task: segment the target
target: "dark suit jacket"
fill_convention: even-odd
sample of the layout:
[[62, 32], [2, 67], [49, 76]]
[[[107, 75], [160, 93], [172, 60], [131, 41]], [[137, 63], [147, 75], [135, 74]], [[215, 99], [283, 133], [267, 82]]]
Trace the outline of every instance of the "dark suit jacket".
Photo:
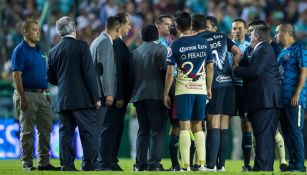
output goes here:
[[73, 110], [90, 108], [94, 108], [96, 102], [99, 98], [98, 91], [98, 87], [96, 79], [96, 74], [88, 44], [86, 42], [70, 37], [63, 37], [60, 42], [49, 51], [48, 62], [47, 78], [50, 83], [58, 86], [57, 103], [56, 110], [58, 112], [66, 110]]
[[247, 66], [240, 66], [234, 69], [234, 75], [240, 77], [244, 80], [244, 84], [246, 92], [246, 106], [245, 106], [248, 111], [252, 111], [257, 110], [269, 108], [278, 108], [282, 107], [281, 98], [281, 86], [280, 75], [278, 69], [276, 56], [272, 47], [268, 42], [263, 42], [252, 52], [251, 58], [247, 60]]
[[165, 77], [161, 77], [163, 71], [164, 73], [166, 69], [166, 63], [167, 51], [166, 47], [162, 45], [155, 42], [142, 42], [144, 43], [132, 52], [132, 66], [131, 70], [133, 79], [134, 87], [132, 92], [132, 96], [130, 102], [135, 102], [147, 99], [159, 100], [163, 100], [164, 85]]
[[117, 88], [115, 98], [115, 100], [123, 100], [128, 103], [131, 97], [132, 89], [132, 83], [130, 79], [131, 76], [129, 76], [130, 70], [131, 57], [131, 53], [129, 49], [126, 45], [124, 41], [119, 38], [113, 41], [114, 55], [116, 67], [117, 83]]

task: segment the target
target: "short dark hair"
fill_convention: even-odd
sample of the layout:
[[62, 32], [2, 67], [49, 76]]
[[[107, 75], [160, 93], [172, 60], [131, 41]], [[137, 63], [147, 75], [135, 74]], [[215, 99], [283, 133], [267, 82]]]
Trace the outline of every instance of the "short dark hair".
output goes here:
[[206, 22], [208, 19], [208, 22], [209, 20], [212, 26], [213, 27], [217, 27], [218, 23], [216, 18], [212, 16], [207, 16], [206, 18]]
[[22, 24], [22, 33], [25, 29], [25, 31], [29, 30], [30, 26], [33, 24], [39, 24], [37, 20], [34, 18], [29, 18], [25, 20]]
[[192, 28], [194, 31], [198, 31], [206, 29], [206, 17], [202, 14], [193, 14], [192, 17]]
[[189, 13], [184, 11], [177, 11], [176, 15], [175, 16], [175, 20], [176, 26], [181, 32], [182, 30], [182, 32], [190, 29], [192, 22], [192, 21], [191, 17]]
[[267, 25], [264, 21], [260, 20], [255, 20], [257, 21], [252, 21], [251, 24], [250, 22], [248, 26], [250, 27], [251, 26], [264, 25], [266, 26]]
[[168, 15], [164, 14], [160, 15], [156, 18], [155, 23], [157, 25], [162, 23], [164, 18], [168, 18], [172, 20], [172, 17]]
[[154, 41], [158, 40], [159, 36], [158, 29], [156, 26], [157, 25], [150, 24], [152, 25], [148, 25], [144, 27], [143, 28], [141, 32], [142, 36], [142, 40], [146, 42]]
[[118, 16], [121, 20], [121, 21], [123, 24], [128, 22], [129, 16], [129, 14], [125, 12], [119, 12], [121, 13], [117, 13], [116, 16], [117, 18]]
[[245, 28], [246, 28], [246, 24], [245, 20], [241, 19], [242, 18], [238, 18], [234, 20], [233, 21], [232, 23], [236, 22], [240, 22], [243, 23]]
[[121, 18], [120, 18], [116, 16], [110, 16], [107, 18], [106, 29], [109, 30], [115, 30], [119, 28], [122, 24], [122, 22]]

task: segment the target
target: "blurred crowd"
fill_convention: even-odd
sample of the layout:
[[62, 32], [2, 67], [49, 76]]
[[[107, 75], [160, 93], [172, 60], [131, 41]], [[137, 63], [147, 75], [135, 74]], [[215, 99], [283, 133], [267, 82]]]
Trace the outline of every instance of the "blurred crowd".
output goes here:
[[[136, 48], [141, 42], [140, 29], [147, 24], [153, 24], [155, 17], [161, 14], [167, 14], [172, 15], [178, 10], [184, 9], [193, 13], [201, 13], [214, 16], [218, 19], [220, 32], [229, 33], [231, 29], [231, 24], [234, 19], [240, 17], [249, 23], [256, 19], [264, 20], [271, 25], [273, 31], [275, 31], [275, 27], [283, 21], [288, 21], [295, 25], [298, 39], [307, 46], [307, 0], [48, 0], [0, 0], [0, 69], [2, 79], [10, 79], [10, 58], [14, 47], [23, 39], [20, 30], [20, 25], [23, 20], [28, 17], [35, 17], [41, 20], [42, 34], [41, 45], [47, 53], [50, 47], [57, 43], [59, 39], [55, 29], [55, 21], [65, 14], [76, 19], [78, 35], [78, 38], [86, 41], [90, 44], [94, 38], [100, 34], [104, 29], [107, 17], [115, 14], [121, 11], [125, 11], [131, 15], [133, 28], [128, 36], [125, 40], [130, 49]], [[50, 13], [45, 13], [46, 9], [50, 9]]]

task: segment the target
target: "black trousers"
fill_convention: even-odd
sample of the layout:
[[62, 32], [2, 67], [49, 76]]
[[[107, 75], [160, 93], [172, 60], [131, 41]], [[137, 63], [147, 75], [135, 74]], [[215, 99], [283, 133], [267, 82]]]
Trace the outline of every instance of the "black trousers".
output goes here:
[[277, 130], [279, 110], [278, 110], [274, 108], [270, 109], [266, 109], [249, 112], [249, 119], [251, 122], [256, 142], [255, 155], [256, 153], [255, 160], [253, 170], [256, 171], [273, 171], [274, 160], [275, 152], [275, 138], [276, 130]]
[[104, 121], [102, 127], [101, 135], [100, 140], [101, 138], [100, 152], [101, 158], [100, 163], [101, 168], [106, 169], [112, 169], [112, 167], [118, 163], [118, 159], [117, 158], [120, 147], [120, 144], [123, 132], [124, 126], [124, 121], [125, 113], [127, 108], [127, 104], [124, 104], [123, 108], [116, 108], [113, 104], [113, 106], [108, 107]]
[[98, 144], [97, 137], [97, 109], [87, 109], [85, 110], [64, 111], [60, 112], [60, 120], [61, 122], [59, 131], [60, 151], [60, 160], [61, 166], [63, 170], [75, 170], [74, 162], [76, 154], [73, 145], [73, 138], [75, 131], [76, 127], [78, 127], [82, 146], [83, 150], [83, 159], [81, 167], [82, 170], [95, 170], [97, 167], [97, 142]]
[[163, 100], [142, 100], [135, 103], [134, 104], [136, 108], [137, 116], [139, 124], [139, 128], [137, 138], [137, 142], [136, 147], [137, 151], [136, 156], [136, 166], [141, 169], [152, 168], [160, 167], [160, 163], [162, 156], [164, 144], [164, 140], [167, 118], [167, 111], [163, 104]]

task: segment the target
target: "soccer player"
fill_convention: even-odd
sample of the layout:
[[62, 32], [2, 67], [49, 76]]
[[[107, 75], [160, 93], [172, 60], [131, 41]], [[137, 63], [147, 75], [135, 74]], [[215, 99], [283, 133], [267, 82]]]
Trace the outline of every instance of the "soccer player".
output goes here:
[[276, 30], [276, 36], [277, 42], [281, 43], [284, 47], [284, 49], [278, 57], [278, 64], [282, 66], [283, 70], [283, 84], [282, 82], [283, 90], [283, 107], [281, 112], [280, 121], [285, 140], [286, 145], [288, 149], [290, 158], [289, 165], [287, 169], [289, 171], [298, 171], [305, 172], [306, 168], [304, 165], [304, 144], [303, 135], [304, 117], [304, 113], [306, 106], [306, 93], [307, 87], [306, 83], [307, 71], [307, 52], [303, 49], [303, 45], [300, 44], [295, 41], [295, 31], [292, 25], [288, 23], [286, 23], [278, 26]]
[[205, 160], [205, 148], [204, 141], [205, 137], [201, 123], [205, 116], [206, 98], [211, 98], [211, 86], [213, 74], [213, 67], [211, 49], [207, 42], [203, 39], [191, 33], [191, 23], [192, 23], [190, 14], [186, 12], [178, 11], [175, 17], [175, 22], [176, 28], [180, 31], [181, 35], [172, 45], [168, 55], [167, 64], [168, 64], [167, 73], [165, 81], [164, 100], [164, 105], [170, 109], [171, 103], [169, 95], [170, 88], [174, 78], [174, 65], [177, 64], [177, 72], [175, 92], [175, 110], [176, 114], [175, 117], [179, 120], [180, 130], [179, 143], [180, 151], [183, 162], [182, 170], [186, 171], [190, 171], [190, 147], [191, 143], [190, 128], [192, 131], [195, 139], [196, 151], [199, 158], [200, 166], [199, 170], [203, 171], [207, 170], [204, 166]]
[[[248, 121], [247, 114], [244, 110], [244, 101], [243, 80], [240, 78], [233, 76], [233, 81], [235, 86], [236, 94], [236, 99], [237, 115], [239, 115], [241, 120], [242, 138], [242, 143], [241, 145], [243, 153], [244, 165], [242, 168], [243, 173], [244, 172], [253, 170], [251, 169], [253, 168], [249, 165], [252, 146], [252, 128], [250, 122]], [[235, 19], [232, 23], [232, 40], [240, 49], [243, 53], [250, 45], [249, 41], [244, 40], [246, 39], [246, 34], [247, 30], [246, 27], [246, 23], [243, 19], [237, 18], [239, 19]], [[234, 128], [234, 130], [235, 130], [239, 128]]]
[[216, 32], [217, 30], [217, 20], [211, 16], [205, 17], [202, 15], [193, 15], [193, 29], [199, 33], [197, 35], [207, 40], [210, 45], [212, 51], [214, 66], [214, 74], [212, 86], [212, 98], [207, 105], [207, 109], [206, 112], [208, 116], [207, 123], [207, 171], [225, 171], [225, 163], [228, 138], [229, 116], [232, 116], [235, 112], [235, 91], [232, 80], [231, 64], [229, 60], [227, 51], [232, 53], [234, 56], [234, 60], [239, 60], [242, 54], [238, 47], [224, 34]]

